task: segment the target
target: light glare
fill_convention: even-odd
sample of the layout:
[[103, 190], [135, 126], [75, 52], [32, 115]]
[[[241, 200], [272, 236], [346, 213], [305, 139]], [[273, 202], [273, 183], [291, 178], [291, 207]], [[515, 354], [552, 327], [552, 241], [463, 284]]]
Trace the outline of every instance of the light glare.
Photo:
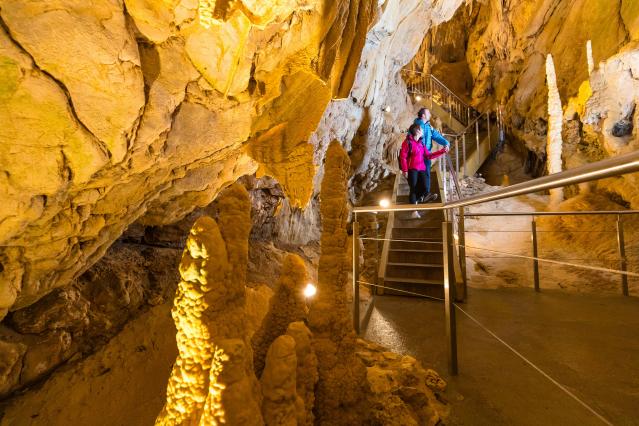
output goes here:
[[304, 296], [307, 298], [313, 297], [316, 294], [317, 290], [315, 286], [311, 283], [308, 283], [305, 288], [304, 291]]
[[388, 208], [390, 205], [390, 201], [387, 199], [382, 199], [381, 201], [380, 199], [379, 205], [383, 208]]

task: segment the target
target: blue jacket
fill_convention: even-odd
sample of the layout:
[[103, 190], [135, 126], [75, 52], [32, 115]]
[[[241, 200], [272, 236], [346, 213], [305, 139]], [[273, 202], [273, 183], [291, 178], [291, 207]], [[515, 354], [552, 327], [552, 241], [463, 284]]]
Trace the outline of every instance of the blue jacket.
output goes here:
[[423, 133], [423, 142], [428, 150], [428, 151], [432, 151], [432, 140], [434, 140], [441, 145], [445, 146], [449, 146], [449, 142], [435, 129], [429, 123], [425, 122], [419, 118], [415, 118], [414, 124], [420, 125]]

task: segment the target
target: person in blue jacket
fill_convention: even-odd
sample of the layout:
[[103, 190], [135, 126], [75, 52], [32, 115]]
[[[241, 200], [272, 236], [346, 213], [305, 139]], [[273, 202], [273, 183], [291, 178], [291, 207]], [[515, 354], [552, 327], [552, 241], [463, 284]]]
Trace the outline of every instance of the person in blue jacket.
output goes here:
[[[431, 112], [426, 108], [422, 108], [418, 111], [418, 115], [414, 122], [416, 124], [420, 126], [422, 130], [422, 137], [421, 141], [429, 152], [432, 152], [432, 140], [443, 146], [449, 148], [450, 144], [430, 123], [431, 117]], [[426, 194], [421, 201], [424, 202], [433, 201], [437, 199], [439, 195], [430, 193], [430, 177], [431, 161], [429, 158], [426, 162]]]

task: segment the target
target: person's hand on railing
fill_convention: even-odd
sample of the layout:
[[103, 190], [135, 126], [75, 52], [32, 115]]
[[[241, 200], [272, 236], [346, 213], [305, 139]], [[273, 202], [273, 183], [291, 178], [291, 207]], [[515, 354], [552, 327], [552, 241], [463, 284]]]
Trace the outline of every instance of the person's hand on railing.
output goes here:
[[403, 171], [401, 172], [403, 177], [407, 179], [407, 172]]
[[448, 153], [450, 150], [450, 145], [445, 145], [444, 147], [445, 153]]

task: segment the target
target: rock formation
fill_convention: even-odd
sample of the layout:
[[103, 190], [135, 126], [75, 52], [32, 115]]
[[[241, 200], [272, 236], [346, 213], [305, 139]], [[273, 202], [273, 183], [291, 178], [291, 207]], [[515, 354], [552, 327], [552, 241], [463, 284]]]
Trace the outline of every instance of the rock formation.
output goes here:
[[[31, 304], [57, 287], [66, 286], [96, 262], [132, 222], [159, 225], [176, 222], [195, 208], [209, 204], [221, 190], [241, 176], [257, 171], [275, 177], [281, 186], [292, 215], [297, 215], [318, 190], [324, 153], [329, 142], [337, 137], [348, 145], [361, 126], [361, 135], [356, 142], [357, 187], [371, 188], [378, 177], [387, 173], [379, 156], [386, 141], [402, 129], [397, 119], [408, 106], [399, 80], [391, 78], [413, 56], [425, 32], [433, 24], [449, 18], [462, 0], [431, 1], [407, 0], [380, 3], [372, 0], [349, 1], [223, 2], [111, 0], [90, 9], [65, 0], [51, 2], [4, 0], [0, 1], [0, 41], [2, 96], [0, 139], [0, 193], [4, 201], [0, 209], [0, 315]], [[384, 102], [393, 104], [392, 114], [382, 112]], [[313, 217], [312, 211], [300, 216]]]
[[[614, 2], [577, 0], [525, 1], [506, 0], [502, 1], [478, 2], [459, 9], [452, 20], [434, 29], [426, 38], [412, 67], [430, 69], [452, 87], [468, 78], [459, 69], [468, 67], [472, 84], [471, 102], [481, 110], [494, 110], [497, 104], [504, 105], [506, 128], [510, 142], [538, 163], [535, 171], [542, 171], [548, 133], [547, 90], [545, 82], [545, 59], [548, 54], [552, 55], [556, 69], [558, 91], [561, 98], [569, 101], [564, 109], [564, 166], [568, 169], [633, 149], [633, 125], [637, 118], [634, 110], [636, 89], [629, 71], [639, 55], [639, 8], [631, 1]], [[639, 192], [636, 179], [631, 175], [601, 182], [595, 186], [604, 192], [613, 193], [634, 206]], [[437, 48], [428, 51], [433, 39], [437, 41]], [[448, 71], [437, 74], [439, 68]]]
[[[548, 124], [548, 131], [546, 151], [547, 159], [546, 163], [547, 165], [548, 174], [558, 173], [562, 171], [562, 148], [563, 144], [562, 139], [562, 124], [563, 118], [561, 101], [557, 87], [557, 79], [552, 55], [548, 54], [546, 60], [546, 71], [548, 91], [548, 113], [549, 117]], [[563, 201], [563, 188], [555, 188], [550, 191], [551, 195], [550, 203], [553, 208], [557, 208], [560, 202]]]
[[296, 384], [298, 397], [300, 397], [304, 405], [303, 415], [298, 411], [298, 426], [306, 425], [310, 426], [314, 424], [314, 416], [313, 412], [315, 397], [314, 393], [318, 378], [318, 362], [312, 346], [312, 334], [303, 322], [294, 322], [289, 325], [286, 334], [292, 337], [295, 341], [295, 346], [297, 363]]
[[247, 336], [245, 312], [245, 281], [248, 252], [247, 242], [250, 229], [250, 213], [248, 195], [243, 187], [237, 184], [228, 190], [220, 201], [220, 215], [218, 223], [208, 217], [198, 219], [191, 230], [180, 266], [182, 280], [179, 284], [172, 315], [176, 324], [179, 355], [175, 363], [168, 387], [166, 404], [155, 424], [216, 424], [226, 422], [230, 424], [261, 424], [259, 385], [253, 372], [252, 355]]
[[298, 404], [298, 398], [296, 384], [297, 358], [294, 338], [288, 335], [280, 335], [272, 344], [268, 350], [264, 369], [261, 379], [263, 394], [262, 412], [265, 425], [297, 425], [299, 416], [297, 409], [301, 408], [303, 418], [304, 409], [303, 402]]
[[254, 365], [257, 376], [261, 376], [267, 353], [272, 343], [280, 336], [286, 333], [290, 323], [306, 320], [306, 308], [303, 297], [303, 289], [308, 281], [305, 264], [299, 256], [290, 253], [284, 259], [274, 295], [270, 300], [268, 312], [252, 339], [252, 345], [254, 356]]
[[320, 207], [322, 222], [321, 253], [319, 263], [317, 294], [309, 313], [310, 328], [313, 333], [313, 348], [318, 357], [319, 369], [319, 381], [316, 391], [316, 407], [321, 407], [321, 411], [316, 410], [317, 421], [321, 424], [355, 424], [361, 421], [364, 415], [360, 408], [364, 394], [365, 372], [362, 365], [355, 357], [355, 334], [351, 324], [346, 287], [348, 283], [348, 249], [347, 222], [349, 214], [347, 199], [348, 195], [347, 181], [349, 174], [350, 162], [344, 150], [338, 142], [334, 141], [328, 148], [320, 197]]

